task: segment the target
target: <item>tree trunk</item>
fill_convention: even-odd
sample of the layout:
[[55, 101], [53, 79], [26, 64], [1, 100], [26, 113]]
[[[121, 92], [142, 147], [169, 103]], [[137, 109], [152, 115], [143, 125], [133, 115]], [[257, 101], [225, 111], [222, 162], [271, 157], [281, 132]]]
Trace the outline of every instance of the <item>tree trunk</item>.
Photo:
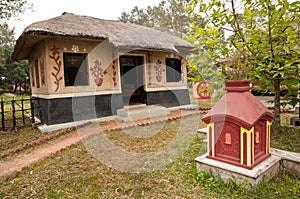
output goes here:
[[13, 92], [16, 93], [18, 85], [18, 83], [16, 83], [14, 84], [14, 88]]
[[275, 93], [274, 98], [274, 116], [273, 127], [273, 132], [274, 134], [278, 134], [280, 127], [280, 121], [281, 123], [280, 114], [280, 78], [279, 80], [278, 78], [274, 80], [274, 89]]

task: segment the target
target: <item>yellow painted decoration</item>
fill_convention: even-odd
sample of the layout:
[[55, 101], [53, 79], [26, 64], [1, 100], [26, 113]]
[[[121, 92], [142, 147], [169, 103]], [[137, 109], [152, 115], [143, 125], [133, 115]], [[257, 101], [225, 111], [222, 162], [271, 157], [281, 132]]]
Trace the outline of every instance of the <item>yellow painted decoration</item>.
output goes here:
[[266, 122], [266, 154], [269, 154], [270, 152], [270, 130], [271, 122], [267, 121]]
[[[241, 141], [240, 144], [241, 148], [240, 149], [241, 160], [240, 163], [243, 164], [244, 158], [246, 158], [247, 166], [251, 166], [251, 162], [254, 162], [254, 145], [251, 145], [251, 141], [254, 142], [254, 127], [253, 127], [249, 130], [246, 129], [242, 127], [241, 126], [240, 131]], [[244, 142], [243, 134], [246, 133], [247, 148], [245, 149], [246, 151], [247, 157], [244, 157], [244, 153], [243, 155], [244, 149], [243, 141]], [[251, 157], [251, 153], [252, 155], [252, 160]]]
[[251, 155], [252, 159], [252, 163], [251, 164], [255, 163], [254, 162], [254, 153], [255, 155], [254, 146], [255, 146], [254, 141], [254, 127], [252, 127], [252, 134], [251, 132], [252, 138], [252, 142], [251, 146], [252, 150], [252, 157]]
[[[214, 123], [211, 123], [207, 125], [207, 130], [208, 134], [207, 135], [207, 152], [209, 155], [210, 144], [209, 146], [210, 140], [210, 136], [209, 132], [210, 133], [209, 129], [211, 128], [211, 143], [214, 143]], [[214, 146], [210, 147], [212, 148], [212, 157], [215, 157], [215, 151]]]
[[250, 166], [251, 164], [251, 148], [249, 147], [251, 144], [251, 132], [250, 134], [248, 130], [247, 135], [247, 148], [246, 149], [247, 153], [246, 151], [247, 157], [247, 166]]
[[243, 147], [244, 149], [243, 142], [243, 136], [244, 132], [242, 126], [240, 129], [240, 164], [243, 164], [244, 157], [242, 156], [244, 155], [243, 152]]

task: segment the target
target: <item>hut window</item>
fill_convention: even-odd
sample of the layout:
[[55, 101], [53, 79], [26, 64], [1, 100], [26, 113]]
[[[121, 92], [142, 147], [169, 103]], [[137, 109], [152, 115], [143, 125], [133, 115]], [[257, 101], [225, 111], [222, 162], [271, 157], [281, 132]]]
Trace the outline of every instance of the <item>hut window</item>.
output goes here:
[[64, 64], [65, 86], [83, 86], [88, 85], [88, 64], [86, 58], [87, 54], [75, 53], [65, 53], [63, 54]]
[[35, 73], [36, 87], [39, 88], [40, 88], [40, 78], [39, 71], [38, 60], [35, 60], [35, 62], [34, 69]]
[[179, 59], [173, 59], [167, 58], [166, 61], [166, 72], [167, 82], [177, 82], [181, 80], [181, 60]]

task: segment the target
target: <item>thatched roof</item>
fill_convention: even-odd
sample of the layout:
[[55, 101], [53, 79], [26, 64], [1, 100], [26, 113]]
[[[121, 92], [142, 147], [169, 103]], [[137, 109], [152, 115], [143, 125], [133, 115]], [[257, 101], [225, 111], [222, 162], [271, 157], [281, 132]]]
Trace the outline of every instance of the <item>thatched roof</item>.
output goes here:
[[108, 40], [114, 47], [119, 48], [146, 49], [165, 50], [176, 52], [179, 52], [179, 49], [190, 49], [191, 45], [186, 41], [182, 40], [182, 39], [167, 33], [159, 31], [154, 29], [133, 24], [125, 23], [117, 21], [100, 19], [87, 16], [82, 16], [69, 13], [63, 13], [62, 15], [46, 20], [34, 23], [30, 25], [26, 28], [18, 39], [12, 57], [14, 59], [26, 59], [32, 46], [41, 40], [40, 36], [46, 37], [59, 36], [67, 36], [79, 38], [86, 38], [93, 39]]

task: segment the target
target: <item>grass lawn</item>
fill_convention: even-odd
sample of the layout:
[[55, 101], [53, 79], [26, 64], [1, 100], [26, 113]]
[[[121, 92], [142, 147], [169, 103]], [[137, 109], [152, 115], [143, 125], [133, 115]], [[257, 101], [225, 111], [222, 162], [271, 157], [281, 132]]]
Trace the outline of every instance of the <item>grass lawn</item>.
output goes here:
[[[232, 182], [225, 183], [220, 179], [212, 177], [209, 173], [203, 172], [197, 173], [194, 158], [198, 156], [201, 148], [201, 143], [195, 132], [192, 142], [184, 154], [178, 157], [175, 161], [164, 168], [150, 172], [130, 173], [122, 172], [105, 165], [96, 159], [90, 154], [82, 143], [65, 150], [53, 157], [40, 162], [21, 172], [11, 177], [0, 184], [0, 198], [299, 198], [300, 192], [300, 181], [282, 172], [269, 182], [263, 182], [257, 187], [247, 189]], [[148, 138], [133, 137], [119, 130], [104, 133], [107, 137], [114, 143], [127, 151], [137, 152], [141, 151], [148, 152], [159, 150], [175, 139], [177, 132], [173, 130], [178, 128], [180, 120], [167, 121], [158, 133]], [[280, 146], [280, 143], [286, 139], [294, 140], [300, 137], [300, 129], [295, 129], [295, 133], [289, 133], [285, 138], [273, 137], [271, 139], [282, 139], [272, 143], [273, 147]], [[192, 124], [192, 121], [199, 120], [198, 116], [189, 116], [182, 121], [186, 124]], [[297, 146], [292, 147], [295, 151], [300, 152], [298, 141], [288, 142], [288, 144]], [[150, 132], [157, 128], [156, 124], [151, 124], [143, 127]], [[200, 123], [199, 127], [203, 127], [204, 123]], [[187, 128], [187, 133], [193, 128]], [[97, 139], [97, 136], [91, 139]]]
[[0, 93], [0, 98], [4, 100], [5, 101], [11, 101], [12, 99], [17, 100], [26, 99], [30, 99], [30, 95], [28, 94], [24, 94], [26, 93], [22, 94], [8, 93], [2, 93], [1, 95]]
[[26, 152], [26, 153], [35, 148], [38, 147], [43, 144], [49, 144], [49, 142], [61, 137], [66, 136], [70, 133], [74, 132], [71, 128], [69, 129], [61, 130], [47, 133], [43, 133], [38, 130], [38, 129], [30, 127], [26, 127], [21, 129], [16, 132], [12, 130], [10, 131], [0, 131], [0, 161], [2, 160], [11, 158], [19, 153]]
[[32, 127], [26, 127], [28, 128], [23, 128], [23, 129], [16, 132], [14, 131], [0, 131], [0, 152], [7, 151], [5, 150], [11, 149], [24, 144], [24, 143], [28, 143], [32, 141], [40, 138], [47, 135], [48, 134], [42, 133], [39, 130], [31, 128]]

